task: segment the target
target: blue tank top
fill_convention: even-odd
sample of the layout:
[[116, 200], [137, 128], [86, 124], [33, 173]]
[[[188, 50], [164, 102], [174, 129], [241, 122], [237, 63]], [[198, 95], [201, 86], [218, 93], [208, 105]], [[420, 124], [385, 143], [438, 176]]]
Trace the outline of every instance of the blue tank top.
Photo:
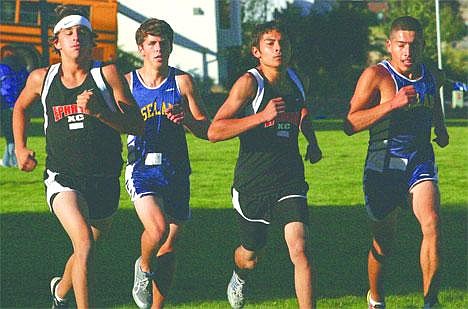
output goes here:
[[415, 157], [417, 153], [425, 152], [432, 153], [432, 146], [430, 142], [433, 108], [435, 100], [436, 90], [435, 80], [430, 72], [426, 69], [425, 65], [421, 64], [421, 76], [413, 80], [406, 77], [396, 71], [392, 66], [389, 61], [385, 60], [378, 64], [383, 66], [391, 76], [395, 84], [395, 93], [404, 86], [413, 85], [418, 93], [419, 99], [406, 107], [395, 111], [385, 118], [373, 125], [370, 129], [370, 136], [368, 152], [366, 163], [366, 168], [378, 171], [382, 171], [386, 169], [394, 169], [405, 170], [410, 160]]
[[166, 116], [166, 110], [170, 107], [180, 104], [182, 99], [175, 76], [178, 71], [176, 68], [170, 67], [166, 80], [157, 87], [149, 87], [145, 85], [141, 77], [137, 71], [131, 72], [131, 90], [143, 117], [145, 124], [144, 134], [141, 136], [128, 135], [127, 143], [129, 164], [135, 164], [136, 168], [145, 166], [145, 160], [148, 154], [153, 153], [161, 154], [164, 168], [168, 168], [180, 173], [190, 173], [190, 166], [188, 156], [188, 151], [184, 129], [182, 125], [173, 124]]

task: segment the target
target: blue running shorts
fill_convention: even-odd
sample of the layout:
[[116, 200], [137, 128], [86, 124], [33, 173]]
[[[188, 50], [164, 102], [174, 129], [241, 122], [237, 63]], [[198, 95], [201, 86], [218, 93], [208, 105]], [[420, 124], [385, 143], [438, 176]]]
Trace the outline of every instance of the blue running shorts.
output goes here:
[[397, 207], [402, 207], [407, 208], [409, 204], [408, 199], [409, 193], [414, 186], [423, 181], [431, 181], [438, 182], [437, 166], [433, 160], [427, 160], [408, 167], [407, 171], [388, 169], [380, 172], [369, 169], [364, 170], [363, 184], [363, 188], [365, 196], [365, 205], [369, 216], [372, 220], [379, 221], [383, 219]]
[[191, 212], [189, 204], [190, 194], [190, 187], [189, 174], [178, 174], [173, 171], [169, 172], [161, 166], [145, 166], [137, 168], [136, 169], [134, 164], [126, 166], [125, 177], [126, 189], [131, 198], [132, 202], [145, 196], [152, 195], [162, 199], [164, 203], [164, 212], [177, 221], [185, 221], [191, 218]]

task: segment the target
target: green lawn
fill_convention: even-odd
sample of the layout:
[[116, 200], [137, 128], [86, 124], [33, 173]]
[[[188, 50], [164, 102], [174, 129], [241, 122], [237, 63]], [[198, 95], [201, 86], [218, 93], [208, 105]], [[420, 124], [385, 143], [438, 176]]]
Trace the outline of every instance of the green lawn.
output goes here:
[[[312, 245], [318, 273], [318, 306], [322, 308], [365, 308], [365, 295], [367, 291], [366, 258], [370, 237], [367, 227], [361, 185], [362, 166], [364, 161], [368, 134], [364, 133], [349, 137], [342, 133], [340, 121], [322, 120], [317, 122], [317, 135], [325, 157], [316, 165], [306, 164], [306, 177], [310, 186], [308, 197], [311, 210]], [[179, 243], [178, 268], [167, 308], [229, 308], [225, 296], [225, 288], [231, 274], [232, 252], [237, 244], [236, 226], [230, 200], [230, 189], [238, 144], [237, 140], [213, 144], [188, 136], [192, 168], [192, 194], [193, 220], [187, 224]], [[28, 145], [36, 151], [40, 164], [33, 173], [24, 173], [14, 169], [0, 169], [0, 195], [1, 251], [0, 255], [1, 285], [0, 307], [42, 308], [50, 306], [48, 286], [50, 278], [62, 271], [65, 260], [71, 249], [68, 239], [57, 220], [49, 213], [45, 200], [42, 179], [45, 154], [40, 120], [34, 119]], [[467, 284], [468, 278], [467, 215], [468, 197], [466, 193], [468, 170], [467, 120], [448, 120], [451, 145], [444, 149], [435, 148], [438, 163], [442, 201], [444, 274], [440, 299], [445, 308], [468, 308]], [[126, 193], [122, 187], [120, 210], [116, 216], [111, 234], [100, 244], [97, 255], [99, 307], [136, 308], [131, 297], [134, 261], [138, 254], [141, 226]], [[420, 308], [422, 304], [420, 272], [418, 264], [418, 248], [421, 237], [417, 223], [410, 212], [402, 212], [398, 228], [399, 234], [386, 285], [388, 308]], [[280, 229], [272, 227], [265, 254], [252, 279], [251, 297], [246, 308], [296, 308], [291, 267]], [[301, 149], [305, 148], [304, 140], [301, 140]], [[3, 154], [4, 143], [0, 148]]]

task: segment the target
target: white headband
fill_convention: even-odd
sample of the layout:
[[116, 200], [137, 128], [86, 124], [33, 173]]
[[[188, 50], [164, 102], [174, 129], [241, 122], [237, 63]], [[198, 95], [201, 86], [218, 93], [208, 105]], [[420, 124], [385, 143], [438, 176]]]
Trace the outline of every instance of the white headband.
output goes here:
[[61, 31], [60, 30], [72, 27], [78, 25], [84, 26], [88, 28], [92, 32], [92, 28], [90, 23], [88, 19], [80, 15], [68, 15], [59, 21], [55, 26], [53, 31], [54, 35]]

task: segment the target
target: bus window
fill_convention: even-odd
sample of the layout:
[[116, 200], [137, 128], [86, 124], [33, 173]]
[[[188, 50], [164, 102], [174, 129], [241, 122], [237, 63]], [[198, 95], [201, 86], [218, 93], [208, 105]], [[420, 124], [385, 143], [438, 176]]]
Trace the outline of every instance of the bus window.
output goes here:
[[23, 25], [37, 25], [38, 23], [38, 18], [39, 6], [38, 2], [21, 2], [20, 5], [21, 5], [20, 12], [20, 19], [19, 23]]
[[12, 0], [4, 0], [0, 2], [1, 3], [0, 12], [0, 20], [5, 23], [14, 23], [15, 21], [15, 15], [16, 1]]
[[[60, 60], [58, 56], [48, 44], [47, 40], [47, 36], [52, 35], [52, 30], [57, 21], [54, 9], [61, 4], [68, 5], [79, 8], [92, 24], [93, 30], [98, 36], [93, 53], [98, 60], [106, 62], [115, 60], [117, 53], [117, 8], [118, 4], [117, 0], [5, 0], [0, 0], [0, 50], [7, 46], [12, 46], [21, 51], [21, 55], [27, 63], [29, 71], [35, 68], [39, 65], [46, 65], [50, 63], [54, 63]], [[48, 29], [39, 27], [44, 20], [44, 25], [48, 23]], [[44, 48], [48, 48], [48, 53], [43, 53]], [[41, 16], [42, 11], [47, 17]]]

